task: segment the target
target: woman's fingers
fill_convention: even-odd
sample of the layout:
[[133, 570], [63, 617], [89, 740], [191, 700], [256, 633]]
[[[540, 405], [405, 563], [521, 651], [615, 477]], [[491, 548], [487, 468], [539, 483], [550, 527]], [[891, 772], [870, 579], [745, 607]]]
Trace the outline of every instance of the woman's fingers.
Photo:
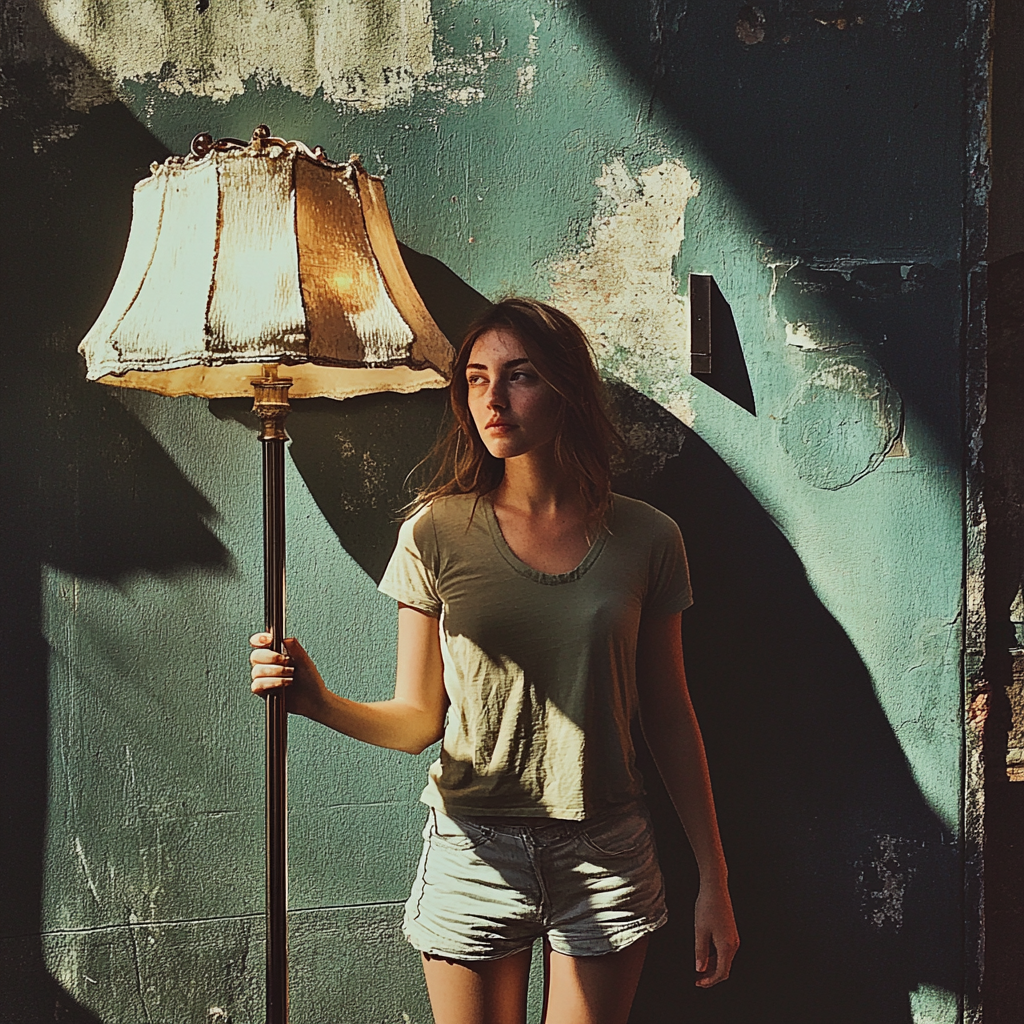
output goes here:
[[253, 693], [262, 694], [291, 684], [294, 676], [294, 668], [289, 665], [273, 664], [254, 664], [251, 671], [252, 682], [251, 687]]
[[294, 678], [295, 670], [291, 657], [285, 653], [279, 653], [270, 648], [271, 638], [270, 633], [255, 633], [250, 639], [250, 644], [253, 648], [250, 655], [252, 692], [259, 695], [264, 695], [279, 688], [290, 685]]
[[710, 934], [702, 930], [698, 930], [695, 939], [695, 969], [698, 974], [704, 974], [708, 969], [708, 965], [710, 950]]
[[290, 664], [292, 660], [288, 654], [282, 654], [266, 648], [256, 648], [251, 652], [249, 660], [251, 664]]
[[698, 987], [709, 988], [727, 979], [730, 974], [732, 961], [738, 949], [739, 941], [731, 932], [719, 937], [717, 941], [714, 936], [707, 936], [708, 942], [706, 948], [710, 947], [709, 953], [705, 956], [703, 968], [699, 966], [700, 961], [698, 953], [698, 977], [696, 983]]

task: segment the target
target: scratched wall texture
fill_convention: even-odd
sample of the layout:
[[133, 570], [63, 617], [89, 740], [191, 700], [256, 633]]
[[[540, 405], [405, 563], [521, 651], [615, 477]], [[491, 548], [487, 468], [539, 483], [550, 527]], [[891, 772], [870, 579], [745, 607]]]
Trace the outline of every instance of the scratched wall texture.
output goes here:
[[[965, 370], [973, 383], [967, 424], [978, 427], [984, 400], [979, 262], [985, 234], [986, 4], [938, 0], [865, 0], [858, 4], [720, 0], [371, 0], [163, 3], [115, 0], [8, 0], [2, 15], [4, 87], [0, 115], [5, 280], [3, 438], [4, 827], [0, 833], [0, 1022], [248, 1023], [262, 1020], [262, 717], [246, 688], [245, 639], [260, 621], [259, 449], [243, 403], [173, 400], [86, 384], [75, 348], [107, 298], [128, 234], [132, 184], [200, 131], [246, 138], [258, 122], [382, 174], [411, 272], [443, 328], [454, 337], [484, 301], [511, 291], [551, 298], [591, 331], [631, 453], [618, 484], [675, 516], [688, 540], [697, 602], [683, 625], [692, 687], [706, 735], [744, 945], [729, 985], [700, 994], [691, 985], [693, 862], [651, 769], [648, 776], [674, 919], [654, 940], [633, 1017], [638, 1024], [943, 1024], [978, 1019], [978, 742], [962, 714], [964, 650], [980, 658], [980, 565], [975, 434], [964, 434]], [[401, 908], [416, 862], [426, 755], [416, 758], [369, 749], [297, 720], [291, 731], [292, 1018], [298, 1022], [425, 1024], [431, 1019], [416, 960], [400, 935]], [[441, 416], [442, 394], [299, 403], [289, 422], [289, 620], [335, 688], [360, 699], [386, 696], [394, 674], [394, 606], [374, 591], [395, 534], [394, 512]], [[713, 274], [713, 373], [691, 376], [687, 274]]]

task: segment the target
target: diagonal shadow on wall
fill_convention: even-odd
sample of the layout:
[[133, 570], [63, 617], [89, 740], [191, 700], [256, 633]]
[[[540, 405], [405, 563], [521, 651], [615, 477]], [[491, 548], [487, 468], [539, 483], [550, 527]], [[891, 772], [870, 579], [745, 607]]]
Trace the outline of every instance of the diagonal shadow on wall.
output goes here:
[[2, 410], [4, 500], [0, 506], [0, 618], [5, 664], [0, 686], [5, 711], [0, 739], [4, 783], [0, 855], [0, 950], [5, 966], [0, 975], [0, 1019], [25, 1024], [40, 1021], [90, 1022], [96, 1019], [55, 983], [45, 965], [40, 917], [48, 792], [47, 759], [49, 649], [41, 628], [40, 577], [45, 566], [113, 583], [139, 571], [162, 574], [190, 564], [226, 570], [229, 556], [203, 522], [210, 509], [161, 448], [105, 387], [87, 383], [75, 349], [108, 294], [128, 233], [132, 186], [166, 150], [118, 103], [75, 115], [53, 93], [47, 68], [34, 64], [6, 68], [7, 88], [0, 118], [0, 213], [5, 241]]
[[[958, 122], [949, 118], [962, 102], [964, 51], [951, 43], [961, 34], [965, 8], [951, 0], [942, 0], [927, 7], [867, 0], [838, 25], [842, 12], [789, 3], [749, 5], [663, 0], [627, 6], [610, 0], [574, 0], [588, 28], [600, 38], [643, 105], [650, 128], [673, 135], [688, 164], [697, 146], [712, 183], [723, 182], [739, 199], [729, 214], [741, 224], [746, 217], [757, 239], [780, 259], [803, 261], [778, 279], [775, 303], [787, 321], [823, 321], [824, 334], [838, 326], [838, 345], [864, 344], [951, 462], [961, 460], [960, 363], [961, 270], [953, 262], [960, 252], [964, 152]], [[684, 254], [697, 244], [696, 215], [702, 196], [688, 208]], [[753, 18], [761, 33], [752, 35], [739, 22]], [[809, 374], [820, 353], [807, 353]]]

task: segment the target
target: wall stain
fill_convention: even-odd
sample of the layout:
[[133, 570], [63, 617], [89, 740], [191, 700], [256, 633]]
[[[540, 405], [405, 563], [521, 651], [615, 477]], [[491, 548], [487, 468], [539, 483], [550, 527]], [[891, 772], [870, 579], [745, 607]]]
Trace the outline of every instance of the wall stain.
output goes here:
[[755, 45], [763, 41], [765, 37], [765, 14], [761, 8], [753, 5], [744, 5], [739, 11], [735, 27], [737, 38], [746, 45]]

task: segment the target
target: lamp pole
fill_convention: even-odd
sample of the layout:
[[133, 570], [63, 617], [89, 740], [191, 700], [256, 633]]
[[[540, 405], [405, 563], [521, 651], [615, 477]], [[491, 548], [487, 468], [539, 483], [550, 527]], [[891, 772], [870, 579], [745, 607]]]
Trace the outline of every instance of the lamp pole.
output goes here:
[[[276, 691], [266, 697], [266, 914], [267, 936], [266, 979], [266, 1024], [288, 1024], [287, 833], [287, 723], [286, 694]], [[279, 653], [284, 653], [285, 600], [285, 519], [284, 450], [288, 438], [283, 425], [290, 408], [288, 394], [292, 379], [278, 377], [278, 365], [263, 366], [263, 376], [252, 381], [255, 392], [254, 411], [263, 425], [259, 437], [262, 448], [264, 532], [264, 587], [265, 629], [272, 638], [272, 648]]]

